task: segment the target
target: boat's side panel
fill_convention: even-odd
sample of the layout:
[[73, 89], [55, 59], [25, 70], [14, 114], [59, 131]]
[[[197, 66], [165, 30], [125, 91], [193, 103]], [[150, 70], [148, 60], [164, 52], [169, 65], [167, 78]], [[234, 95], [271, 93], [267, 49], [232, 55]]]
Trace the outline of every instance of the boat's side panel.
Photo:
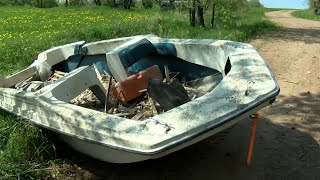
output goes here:
[[74, 55], [75, 47], [75, 46], [84, 44], [86, 42], [84, 41], [81, 41], [77, 42], [65, 45], [52, 48], [47, 50], [43, 52], [38, 55], [38, 60], [41, 61], [45, 61], [51, 66], [52, 66], [59, 63], [60, 62], [66, 60], [69, 56]]
[[61, 139], [71, 146], [73, 149], [97, 159], [113, 163], [130, 163], [142, 161], [150, 159], [156, 159], [164, 156], [184, 148], [196, 143], [200, 141], [216, 134], [230, 127], [231, 127], [237, 123], [242, 120], [249, 120], [249, 115], [250, 115], [256, 112], [260, 109], [269, 105], [272, 102], [268, 101], [251, 110], [220, 126], [198, 136], [192, 139], [186, 141], [165, 151], [161, 151], [157, 153], [153, 153], [149, 154], [123, 150], [97, 143], [88, 141], [74, 137], [70, 136], [71, 135], [60, 134]]
[[[72, 137], [79, 139], [77, 143], [71, 144], [85, 153], [108, 161], [112, 157], [103, 154], [110, 149], [117, 154], [125, 153], [127, 161], [111, 159], [115, 162], [131, 162], [153, 158], [157, 158], [199, 141], [215, 133], [228, 127], [265, 106], [279, 94], [279, 87], [272, 74], [258, 53], [249, 45], [241, 43], [234, 43], [227, 41], [201, 40], [162, 40], [152, 37], [147, 39], [154, 43], [171, 43], [175, 48], [178, 57], [190, 62], [216, 69], [222, 72], [229, 57], [232, 68], [220, 83], [208, 94], [161, 114], [139, 122], [76, 106], [57, 99], [52, 93], [52, 88], [45, 92], [41, 90], [34, 93], [5, 88], [0, 88], [0, 107], [34, 122], [42, 126]], [[49, 50], [39, 56], [40, 60], [47, 61], [52, 65], [72, 54], [76, 43]], [[108, 64], [109, 68], [113, 69], [112, 74], [117, 73], [119, 79], [126, 78], [126, 73], [120, 59], [112, 56], [119, 57], [117, 53], [122, 51], [128, 44], [125, 44], [109, 54], [112, 60]], [[88, 147], [81, 150], [82, 142], [86, 145], [94, 144], [91, 151]], [[68, 78], [63, 78], [64, 84], [68, 84]], [[140, 40], [138, 37], [135, 41], [129, 42], [129, 45]], [[62, 89], [58, 94], [64, 93]], [[58, 81], [52, 84], [57, 85]], [[64, 98], [66, 102], [69, 98]], [[96, 152], [96, 156], [91, 152]]]

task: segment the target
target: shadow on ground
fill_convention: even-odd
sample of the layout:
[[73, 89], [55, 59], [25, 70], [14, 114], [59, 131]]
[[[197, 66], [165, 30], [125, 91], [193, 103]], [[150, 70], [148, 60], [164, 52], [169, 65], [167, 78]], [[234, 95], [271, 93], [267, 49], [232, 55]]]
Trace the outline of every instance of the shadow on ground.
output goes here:
[[312, 126], [319, 124], [319, 119], [311, 119], [319, 117], [319, 113], [320, 96], [307, 93], [297, 97], [279, 97], [280, 101], [276, 102], [272, 107], [264, 111], [272, 114], [273, 119], [288, 112], [292, 115], [302, 113], [311, 114], [315, 112], [316, 116], [310, 116], [308, 120], [299, 123], [287, 121], [283, 123], [273, 123], [274, 121], [267, 118], [268, 114], [261, 117], [258, 127], [254, 152], [251, 167], [246, 167], [245, 162], [250, 133], [252, 120], [248, 118], [243, 121], [232, 128], [222, 141], [217, 144], [217, 140], [213, 137], [205, 140], [189, 147], [159, 159], [130, 164], [114, 164], [98, 161], [76, 152], [64, 146], [63, 151], [58, 147], [58, 153], [71, 161], [84, 170], [89, 172], [91, 179], [115, 179], [124, 180], [137, 179], [141, 180], [160, 179], [183, 179], [187, 180], [192, 179], [260, 179], [320, 179], [320, 147], [317, 141], [308, 133], [298, 129], [309, 127], [308, 131], [314, 131], [319, 134], [319, 129]]
[[320, 42], [320, 29], [316, 29], [300, 28], [285, 28], [281, 31], [279, 31], [272, 33], [268, 34], [268, 38], [274, 40], [278, 40], [276, 39], [287, 41], [303, 41], [307, 44], [315, 44], [313, 43], [319, 44]]

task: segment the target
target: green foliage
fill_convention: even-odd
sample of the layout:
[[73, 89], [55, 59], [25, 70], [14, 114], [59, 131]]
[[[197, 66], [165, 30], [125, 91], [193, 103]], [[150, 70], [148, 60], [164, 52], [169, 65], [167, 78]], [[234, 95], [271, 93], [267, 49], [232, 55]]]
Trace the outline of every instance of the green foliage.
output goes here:
[[0, 0], [0, 5], [7, 5], [20, 6], [29, 5], [41, 8], [49, 8], [58, 6], [58, 5], [56, 0]]
[[31, 4], [31, 0], [0, 0], [0, 5], [16, 5], [18, 6], [29, 5]]
[[260, 0], [250, 0], [252, 1], [248, 1], [248, 5], [251, 7], [263, 7], [263, 5], [258, 1]]
[[300, 11], [296, 11], [291, 14], [296, 17], [301, 18], [307, 19], [320, 21], [320, 15], [315, 15], [313, 11], [314, 10], [298, 10]]
[[[225, 22], [225, 27], [229, 26], [230, 23], [233, 23], [231, 18], [233, 12], [243, 11], [247, 11], [249, 6], [246, 0], [188, 0], [188, 9], [190, 9], [189, 13], [190, 21], [191, 26], [199, 25], [200, 26], [205, 26], [205, 24], [209, 24], [208, 22], [211, 22], [212, 26], [215, 27], [216, 21]], [[205, 13], [211, 13], [211, 20], [210, 20], [206, 22], [205, 21], [201, 16]]]
[[43, 8], [50, 8], [58, 6], [57, 1], [55, 0], [32, 0], [30, 4], [36, 6], [34, 7]]
[[180, 0], [182, 1], [175, 1], [174, 4], [174, 8], [178, 11], [183, 12], [183, 11], [187, 12], [189, 10], [187, 9], [191, 7], [191, 0], [186, 1]]
[[217, 24], [219, 25], [218, 28], [227, 28], [231, 26], [233, 24], [234, 24], [233, 14], [231, 9], [227, 7], [223, 6], [221, 6], [218, 11], [216, 18]]
[[136, 2], [133, 0], [102, 0], [101, 3], [102, 1], [102, 5], [112, 7], [122, 7], [126, 9], [127, 7], [128, 9], [130, 4], [130, 8], [135, 6]]
[[227, 8], [234, 12], [234, 11], [238, 11], [245, 10], [249, 7], [248, 6], [247, 0], [214, 0], [212, 1], [217, 1], [219, 5], [225, 8]]
[[308, 4], [310, 9], [319, 8], [320, 4], [320, 0], [306, 0]]
[[154, 2], [153, 0], [142, 0], [142, 4], [144, 8], [149, 9], [149, 8], [153, 8]]
[[115, 0], [102, 0], [101, 3], [102, 1], [102, 5], [112, 7], [117, 7], [117, 4]]
[[47, 165], [45, 160], [49, 158], [54, 158], [54, 149], [52, 143], [50, 143], [44, 135], [41, 129], [34, 126], [29, 123], [16, 118], [1, 110], [0, 111], [0, 175], [0, 179], [13, 179], [24, 178], [28, 179], [33, 178], [37, 178], [41, 177], [46, 174], [45, 169]]
[[88, 1], [84, 0], [69, 0], [69, 5], [74, 6], [81, 6], [88, 5]]

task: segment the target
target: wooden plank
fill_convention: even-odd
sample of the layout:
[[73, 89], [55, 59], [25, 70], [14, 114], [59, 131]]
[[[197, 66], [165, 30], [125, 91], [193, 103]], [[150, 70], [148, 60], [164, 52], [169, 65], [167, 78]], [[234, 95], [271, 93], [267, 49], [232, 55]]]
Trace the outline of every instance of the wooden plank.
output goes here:
[[135, 110], [133, 109], [131, 109], [121, 105], [120, 103], [118, 106], [118, 110], [123, 111], [129, 113], [135, 113]]
[[184, 87], [186, 91], [189, 91], [197, 93], [202, 93], [206, 94], [208, 92], [206, 92], [199, 90], [189, 87]]
[[158, 113], [153, 100], [149, 95], [148, 97], [149, 103], [150, 103], [153, 115], [158, 115]]
[[123, 113], [111, 114], [113, 115], [121, 117], [126, 116], [130, 116], [134, 114], [135, 113], [125, 113], [127, 112]]
[[165, 71], [166, 83], [170, 83], [171, 82], [169, 74], [169, 69], [167, 64], [165, 65], [164, 66]]
[[134, 120], [138, 120], [142, 118], [143, 116], [147, 111], [144, 109], [142, 110], [130, 119]]
[[25, 69], [12, 75], [5, 78], [0, 78], [1, 81], [0, 86], [1, 87], [8, 88], [12, 87], [18, 83], [29, 78], [29, 77], [36, 76], [38, 75], [38, 71], [37, 71], [36, 67], [32, 66]]
[[107, 113], [108, 112], [109, 104], [108, 105], [109, 101], [108, 102], [109, 98], [110, 89], [112, 81], [112, 76], [108, 76], [108, 82], [106, 88], [106, 93], [105, 108], [105, 112]]
[[64, 75], [63, 76], [67, 73], [65, 72], [63, 72], [61, 71], [56, 70], [53, 72], [60, 75]]
[[147, 89], [143, 89], [141, 90], [137, 91], [140, 93], [147, 92]]

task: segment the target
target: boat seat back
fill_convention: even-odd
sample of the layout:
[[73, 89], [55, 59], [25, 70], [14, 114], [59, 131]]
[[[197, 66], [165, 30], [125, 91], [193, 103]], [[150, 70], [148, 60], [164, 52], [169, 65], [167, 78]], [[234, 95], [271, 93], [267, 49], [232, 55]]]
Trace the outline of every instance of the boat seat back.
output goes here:
[[118, 52], [118, 54], [122, 64], [123, 64], [124, 68], [128, 68], [129, 67], [136, 62], [142, 58], [146, 56], [156, 52], [156, 50], [153, 45], [150, 41], [146, 39], [142, 39], [142, 40], [130, 45], [123, 49]]

